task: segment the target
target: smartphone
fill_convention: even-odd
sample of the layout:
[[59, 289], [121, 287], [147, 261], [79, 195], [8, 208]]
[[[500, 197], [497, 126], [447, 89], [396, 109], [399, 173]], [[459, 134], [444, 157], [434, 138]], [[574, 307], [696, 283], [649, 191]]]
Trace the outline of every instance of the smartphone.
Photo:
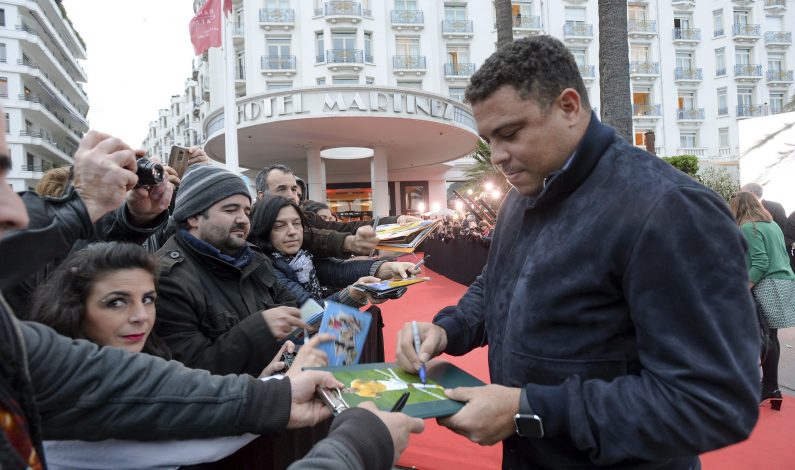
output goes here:
[[176, 171], [179, 178], [182, 178], [187, 168], [189, 156], [189, 153], [187, 148], [174, 145], [171, 149], [168, 162], [168, 165]]

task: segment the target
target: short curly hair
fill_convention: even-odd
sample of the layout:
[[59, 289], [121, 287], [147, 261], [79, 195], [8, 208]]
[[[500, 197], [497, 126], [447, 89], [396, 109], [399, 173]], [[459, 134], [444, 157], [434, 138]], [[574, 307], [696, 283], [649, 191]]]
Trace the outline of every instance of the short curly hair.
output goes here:
[[470, 83], [465, 92], [465, 100], [470, 104], [475, 104], [486, 99], [504, 85], [509, 85], [517, 89], [522, 99], [533, 98], [543, 110], [547, 110], [564, 89], [571, 88], [578, 92], [584, 109], [590, 110], [588, 95], [577, 64], [572, 54], [562, 42], [551, 36], [537, 36], [517, 40], [499, 49], [487, 59], [483, 65], [471, 78]]

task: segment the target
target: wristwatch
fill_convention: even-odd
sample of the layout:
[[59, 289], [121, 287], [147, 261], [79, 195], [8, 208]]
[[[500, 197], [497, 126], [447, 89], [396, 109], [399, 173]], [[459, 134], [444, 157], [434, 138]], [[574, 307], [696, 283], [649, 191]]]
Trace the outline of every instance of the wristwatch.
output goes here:
[[520, 395], [520, 406], [519, 413], [514, 415], [514, 421], [517, 435], [529, 438], [544, 438], [544, 432], [542, 420], [538, 415], [534, 414], [528, 400], [526, 393], [526, 389], [522, 388]]

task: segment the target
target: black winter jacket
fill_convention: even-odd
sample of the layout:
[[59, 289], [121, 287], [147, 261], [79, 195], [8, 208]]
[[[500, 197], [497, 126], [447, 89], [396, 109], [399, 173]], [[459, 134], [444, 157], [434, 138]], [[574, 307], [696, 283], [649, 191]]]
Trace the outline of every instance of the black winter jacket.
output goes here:
[[[100, 241], [116, 241], [141, 244], [150, 236], [163, 228], [168, 220], [168, 213], [164, 212], [144, 228], [135, 226], [128, 220], [126, 204], [100, 218], [92, 227], [88, 213], [81, 199], [73, 188], [69, 187], [63, 196], [57, 198], [40, 196], [31, 192], [22, 193], [22, 197], [31, 220], [27, 230], [6, 236], [0, 249], [0, 260], [15, 268], [4, 270], [0, 275], [0, 286], [10, 306], [19, 318], [26, 320], [33, 292], [71, 252], [80, 250], [90, 243]], [[35, 254], [29, 251], [31, 245], [36, 247]], [[47, 260], [40, 263], [36, 260]]]
[[270, 260], [255, 250], [251, 262], [242, 270], [211, 256], [201, 253], [183, 240], [179, 232], [168, 240], [157, 253], [161, 262], [161, 271], [158, 286], [156, 331], [171, 349], [174, 358], [191, 367], [206, 369], [215, 374], [242, 373], [258, 376], [280, 348], [260, 312], [280, 305], [297, 306], [295, 297], [277, 282]]

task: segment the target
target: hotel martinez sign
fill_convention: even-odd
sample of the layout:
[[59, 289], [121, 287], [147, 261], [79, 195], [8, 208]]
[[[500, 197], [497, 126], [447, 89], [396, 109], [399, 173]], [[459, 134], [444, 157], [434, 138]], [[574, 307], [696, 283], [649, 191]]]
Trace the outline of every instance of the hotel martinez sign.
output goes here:
[[[465, 128], [473, 133], [477, 133], [476, 125], [469, 107], [455, 100], [426, 92], [410, 91], [400, 88], [323, 86], [288, 90], [245, 98], [237, 101], [237, 128], [260, 125], [277, 121], [321, 117], [367, 116], [429, 120], [447, 123]], [[224, 116], [222, 107], [208, 116], [206, 123], [206, 135], [210, 136], [224, 129]]]

